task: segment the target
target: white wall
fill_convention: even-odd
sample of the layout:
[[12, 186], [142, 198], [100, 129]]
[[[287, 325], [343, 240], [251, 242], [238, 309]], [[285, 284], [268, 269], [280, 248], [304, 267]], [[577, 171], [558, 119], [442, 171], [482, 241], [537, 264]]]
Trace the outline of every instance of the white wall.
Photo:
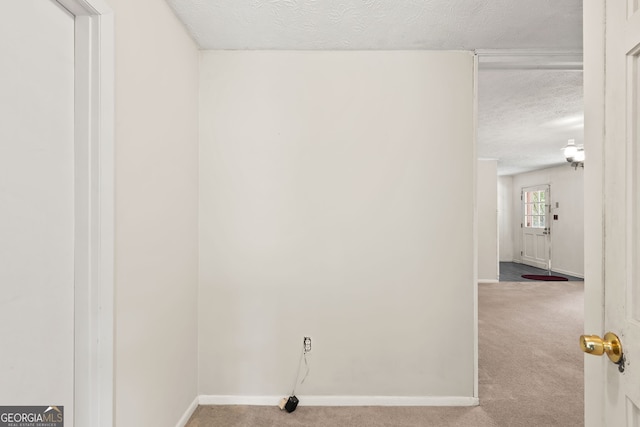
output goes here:
[[474, 380], [473, 291], [473, 203], [475, 159], [473, 145], [473, 56], [464, 52], [203, 52], [201, 56], [200, 256], [199, 341], [200, 393], [205, 395], [282, 396], [291, 392], [304, 335], [312, 336], [311, 373], [298, 395], [472, 396]]
[[478, 160], [477, 171], [477, 192], [478, 244], [478, 280], [481, 282], [493, 282], [498, 280], [498, 212], [498, 203], [497, 160]]
[[0, 17], [0, 52], [3, 58], [0, 73], [0, 347], [0, 405], [59, 405], [65, 408], [65, 425], [73, 427], [74, 320], [74, 18], [54, 2], [37, 0], [11, 0], [2, 2]]
[[498, 205], [499, 251], [499, 260], [502, 262], [510, 262], [514, 261], [514, 234], [513, 223], [514, 219], [513, 204], [513, 199], [514, 195], [513, 188], [513, 176], [502, 176], [498, 178]]
[[[552, 215], [557, 214], [558, 220], [551, 220], [551, 254], [552, 270], [584, 278], [584, 182], [584, 169], [574, 170], [569, 164], [556, 167], [513, 176], [513, 217], [514, 259], [519, 261], [522, 235], [520, 226], [521, 220], [521, 203], [520, 194], [521, 188], [544, 184], [550, 184], [551, 192]], [[556, 209], [556, 203], [560, 205]]]
[[116, 159], [115, 217], [116, 355], [116, 423], [117, 427], [140, 426], [174, 426], [197, 395], [197, 289], [198, 95], [199, 53], [194, 43], [165, 2], [153, 0], [107, 0], [115, 11]]

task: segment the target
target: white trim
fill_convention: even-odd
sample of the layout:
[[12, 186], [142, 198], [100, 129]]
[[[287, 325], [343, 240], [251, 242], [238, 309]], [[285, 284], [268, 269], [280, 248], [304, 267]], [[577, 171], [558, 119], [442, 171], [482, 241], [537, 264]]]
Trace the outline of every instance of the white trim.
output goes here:
[[[472, 285], [473, 293], [473, 391], [473, 397], [477, 399], [479, 395], [479, 343], [478, 325], [479, 321], [478, 306], [478, 260], [479, 248], [478, 215], [478, 161], [473, 161], [473, 223], [473, 281]], [[473, 59], [473, 153], [473, 158], [477, 159], [478, 110], [478, 75], [479, 59], [477, 54], [474, 54]]]
[[[584, 228], [590, 232], [584, 233], [585, 260], [584, 319], [584, 328], [586, 334], [604, 333], [605, 310], [604, 259], [605, 231], [604, 226], [605, 214], [604, 195], [605, 103], [606, 72], [605, 61], [606, 54], [605, 37], [606, 0], [584, 1], [583, 10], [583, 35], [585, 50], [584, 91], [585, 120], [584, 137], [584, 145], [589, 154], [589, 164], [584, 173]], [[605, 365], [597, 358], [584, 356], [584, 413], [585, 427], [606, 426], [604, 415], [605, 399]]]
[[478, 282], [478, 284], [490, 284], [499, 283], [499, 280], [495, 279], [479, 279]]
[[[478, 397], [455, 396], [305, 396], [298, 396], [300, 401], [299, 406], [479, 406], [479, 401]], [[199, 398], [199, 405], [243, 405], [276, 406], [283, 396], [243, 396], [221, 395], [201, 395]]]
[[555, 272], [559, 273], [576, 277], [584, 279], [584, 274], [581, 274], [577, 273], [562, 269], [556, 268], [554, 267], [551, 272]]
[[529, 49], [477, 49], [475, 52], [479, 59], [479, 67], [484, 70], [487, 69], [508, 69], [531, 70], [552, 70], [575, 71], [582, 71], [583, 67], [583, 56], [582, 51], [578, 50]]
[[57, 0], [75, 16], [75, 183], [76, 215], [74, 315], [74, 418], [76, 425], [111, 427], [114, 423], [114, 215], [114, 26], [113, 13], [103, 0]]
[[199, 404], [199, 398], [197, 395], [196, 397], [193, 401], [189, 406], [176, 425], [176, 427], [185, 427], [186, 425], [197, 408]]
[[[551, 271], [555, 272], [576, 277], [585, 279], [584, 278], [584, 274], [580, 274], [566, 270], [560, 269], [553, 267]], [[509, 261], [500, 261], [503, 262], [510, 262], [525, 265], [521, 260], [513, 259], [515, 260]]]
[[55, 0], [59, 3], [75, 16], [92, 16], [103, 15], [112, 13], [108, 5], [102, 0]]
[[97, 400], [98, 407], [92, 417], [92, 425], [111, 426], [115, 425], [115, 392], [114, 388], [115, 374], [115, 265], [115, 160], [114, 156], [115, 146], [115, 54], [114, 15], [102, 13], [99, 18], [95, 18], [99, 41], [95, 58], [99, 63], [99, 114], [95, 121], [98, 126], [95, 143], [98, 144], [99, 154], [95, 160], [98, 168], [96, 172], [100, 195], [95, 208], [100, 211], [95, 215], [99, 218], [99, 234], [94, 242], [95, 247], [99, 245], [99, 267], [93, 285], [97, 296], [93, 305], [93, 316], [99, 320], [99, 328], [96, 332], [98, 341], [93, 348], [98, 355], [98, 363], [93, 374], [99, 384]]
[[272, 395], [260, 396], [230, 395], [199, 395], [199, 405], [247, 405], [270, 406], [276, 406], [283, 397], [284, 396], [274, 396]]

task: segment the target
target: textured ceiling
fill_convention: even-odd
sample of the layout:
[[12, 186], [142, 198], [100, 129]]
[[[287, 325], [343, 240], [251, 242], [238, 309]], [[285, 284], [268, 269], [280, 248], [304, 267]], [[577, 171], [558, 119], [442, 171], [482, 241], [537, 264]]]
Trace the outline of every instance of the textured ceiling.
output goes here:
[[478, 79], [478, 157], [498, 159], [499, 171], [501, 175], [509, 175], [561, 164], [568, 165], [562, 154], [562, 149], [570, 138], [575, 139], [577, 144], [583, 144], [583, 106], [582, 85], [583, 73], [579, 71], [535, 70], [481, 70]]
[[348, 49], [369, 50], [424, 49], [581, 48], [581, 44], [582, 0], [167, 0], [203, 49], [337, 50]]
[[[580, 52], [582, 48], [582, 0], [167, 0], [202, 49], [247, 50], [387, 50], [418, 49], [477, 50], [535, 50], [539, 52], [567, 51]], [[478, 157], [499, 159], [499, 174], [513, 174], [563, 163], [560, 150], [571, 137], [582, 143], [582, 73], [577, 71], [537, 70], [510, 66], [510, 70], [495, 70], [495, 65], [479, 71], [479, 106]]]

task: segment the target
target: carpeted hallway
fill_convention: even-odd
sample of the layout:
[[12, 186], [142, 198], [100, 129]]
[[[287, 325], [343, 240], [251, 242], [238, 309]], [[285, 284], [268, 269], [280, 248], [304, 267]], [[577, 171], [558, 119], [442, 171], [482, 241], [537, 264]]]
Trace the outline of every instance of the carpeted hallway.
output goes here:
[[498, 426], [583, 426], [583, 354], [578, 345], [578, 338], [583, 332], [583, 298], [584, 282], [570, 281], [566, 282], [529, 282], [523, 283], [505, 282], [479, 285], [479, 388], [481, 407]]
[[[583, 282], [501, 282], [479, 285], [479, 382], [480, 406], [471, 408], [424, 407], [301, 407], [291, 414], [280, 411], [277, 407], [251, 406], [204, 406], [197, 409], [187, 427], [222, 426], [262, 427], [299, 426], [339, 426], [352, 427], [397, 426], [461, 426], [465, 427], [502, 426], [514, 427], [521, 426], [583, 426], [583, 356], [576, 342], [583, 329]], [[301, 405], [304, 405], [304, 396], [300, 395]]]

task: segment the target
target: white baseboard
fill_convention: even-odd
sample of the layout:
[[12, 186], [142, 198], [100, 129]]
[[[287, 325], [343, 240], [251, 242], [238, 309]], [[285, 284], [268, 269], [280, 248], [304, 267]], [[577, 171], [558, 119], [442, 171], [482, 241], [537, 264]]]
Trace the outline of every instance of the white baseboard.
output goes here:
[[[580, 274], [566, 270], [556, 268], [552, 266], [552, 271], [555, 272], [580, 278], [584, 278], [584, 274]], [[510, 262], [521, 264], [522, 264], [522, 260], [514, 260]], [[546, 268], [542, 268], [545, 269], [546, 271]]]
[[552, 271], [559, 273], [576, 277], [585, 279], [583, 273], [582, 275], [577, 273], [561, 269], [553, 268], [552, 267]]
[[285, 395], [271, 396], [256, 396], [234, 395], [199, 395], [199, 405], [248, 405], [271, 406], [276, 406]]
[[499, 280], [495, 279], [479, 279], [478, 282], [480, 284], [486, 284], [499, 283]]
[[182, 427], [186, 426], [187, 423], [197, 408], [199, 403], [199, 396], [197, 396], [194, 400], [189, 406], [185, 412], [176, 425], [176, 427]]
[[[479, 399], [475, 397], [455, 396], [310, 396], [302, 395], [298, 397], [300, 400], [299, 406], [479, 406]], [[276, 406], [283, 396], [240, 396], [218, 395], [201, 395], [198, 402], [202, 405], [257, 405]]]

